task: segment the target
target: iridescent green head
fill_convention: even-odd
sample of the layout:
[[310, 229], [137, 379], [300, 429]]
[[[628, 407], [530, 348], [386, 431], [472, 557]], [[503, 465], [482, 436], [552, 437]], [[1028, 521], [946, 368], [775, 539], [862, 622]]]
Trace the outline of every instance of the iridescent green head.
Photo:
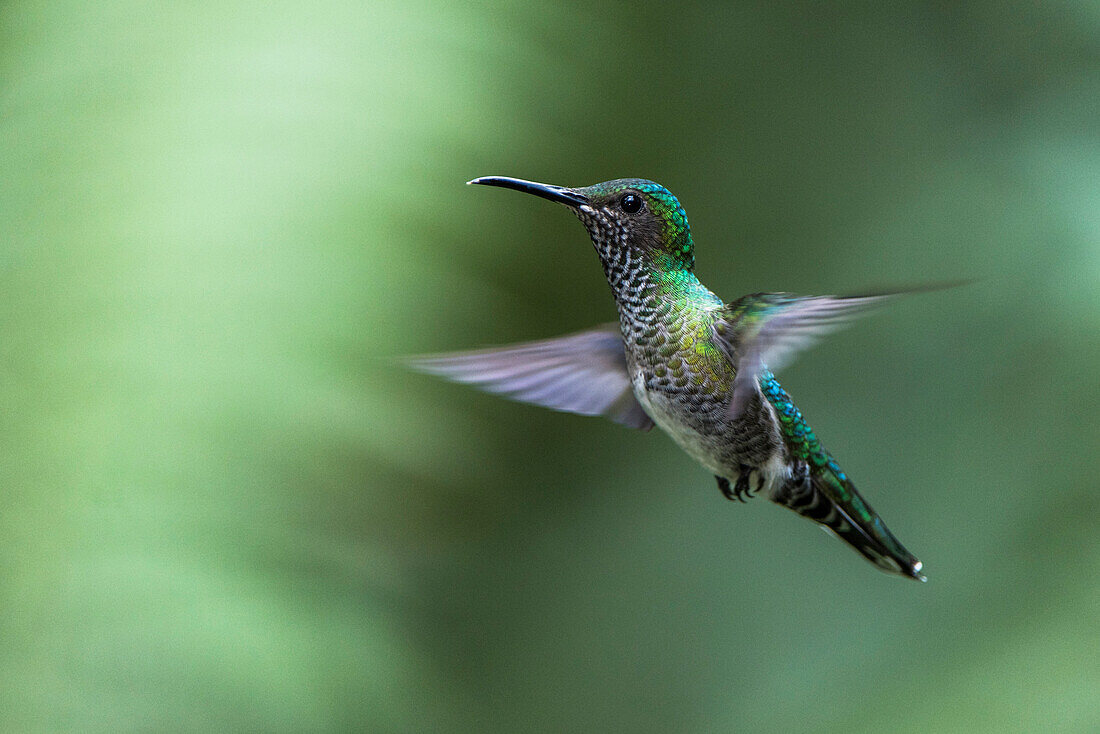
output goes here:
[[620, 179], [578, 188], [571, 188], [538, 183], [511, 178], [491, 176], [474, 179], [468, 183], [498, 186], [526, 192], [569, 206], [586, 226], [598, 253], [606, 265], [637, 254], [661, 270], [692, 270], [694, 266], [693, 244], [686, 214], [675, 196], [658, 183], [642, 179]]

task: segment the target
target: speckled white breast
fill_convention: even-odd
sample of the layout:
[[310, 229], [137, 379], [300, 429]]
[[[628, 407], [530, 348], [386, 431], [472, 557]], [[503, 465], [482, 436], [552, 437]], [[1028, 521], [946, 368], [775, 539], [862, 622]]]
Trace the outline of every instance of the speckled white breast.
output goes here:
[[[740, 466], [725, 465], [712, 448], [715, 443], [723, 440], [723, 436], [705, 435], [686, 424], [664, 394], [646, 389], [644, 373], [638, 366], [631, 366], [631, 378], [634, 395], [655, 424], [671, 437], [685, 452], [713, 474], [735, 481], [740, 474]], [[777, 490], [790, 476], [790, 468], [783, 454], [777, 454], [769, 459], [763, 466], [755, 467], [753, 473], [759, 475], [759, 485], [755, 476], [753, 486], [769, 494]]]

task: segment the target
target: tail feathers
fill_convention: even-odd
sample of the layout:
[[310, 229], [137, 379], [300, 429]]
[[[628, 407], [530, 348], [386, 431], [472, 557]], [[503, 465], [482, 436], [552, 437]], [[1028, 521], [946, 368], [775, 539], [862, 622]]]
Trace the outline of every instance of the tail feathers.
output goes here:
[[844, 541], [882, 570], [922, 581], [927, 579], [920, 573], [923, 564], [895, 538], [878, 515], [863, 499], [848, 478], [825, 467], [796, 478], [773, 497], [774, 501], [819, 524], [823, 529]]

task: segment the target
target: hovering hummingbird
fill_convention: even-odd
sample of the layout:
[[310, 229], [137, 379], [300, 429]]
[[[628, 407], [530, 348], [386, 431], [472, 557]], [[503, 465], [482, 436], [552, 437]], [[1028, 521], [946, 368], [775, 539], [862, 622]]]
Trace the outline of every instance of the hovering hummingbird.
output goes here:
[[713, 474], [724, 497], [742, 501], [758, 492], [820, 525], [883, 570], [923, 581], [922, 564], [895, 538], [819, 440], [771, 371], [849, 318], [898, 294], [845, 297], [755, 293], [726, 304], [694, 276], [694, 247], [685, 211], [675, 197], [661, 185], [643, 179], [620, 179], [577, 189], [504, 177], [479, 177], [467, 183], [509, 188], [557, 202], [570, 208], [586, 226], [616, 301], [619, 321], [563, 337], [491, 349], [413, 358], [413, 368], [525, 402], [584, 415], [602, 415], [629, 427], [648, 431], [655, 423], [692, 457]]

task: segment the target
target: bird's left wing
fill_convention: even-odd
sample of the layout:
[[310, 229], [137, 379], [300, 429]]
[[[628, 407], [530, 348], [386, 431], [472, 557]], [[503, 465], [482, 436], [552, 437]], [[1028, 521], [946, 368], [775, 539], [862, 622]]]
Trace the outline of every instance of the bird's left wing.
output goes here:
[[414, 369], [518, 400], [558, 410], [586, 415], [603, 415], [623, 425], [648, 431], [654, 424], [633, 395], [619, 325], [613, 322], [591, 330], [556, 338], [482, 350], [416, 357], [407, 361]]
[[797, 296], [785, 293], [759, 293], [746, 296], [727, 305], [724, 315], [713, 324], [716, 341], [737, 369], [730, 409], [731, 416], [738, 414], [756, 390], [760, 373], [765, 369], [779, 369], [793, 359], [796, 354], [814, 344], [823, 336], [840, 328], [857, 315], [894, 298], [897, 294], [844, 297], [828, 296]]

